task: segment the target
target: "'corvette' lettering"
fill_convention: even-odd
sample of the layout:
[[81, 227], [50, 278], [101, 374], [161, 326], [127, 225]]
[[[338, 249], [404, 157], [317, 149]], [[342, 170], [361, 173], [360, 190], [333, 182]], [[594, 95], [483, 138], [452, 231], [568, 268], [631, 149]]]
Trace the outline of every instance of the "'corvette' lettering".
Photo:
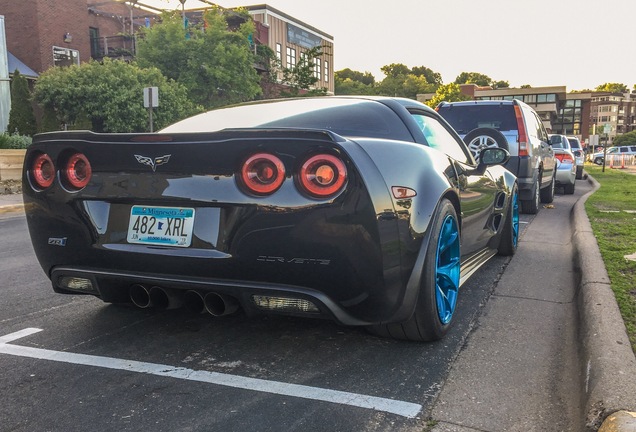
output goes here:
[[258, 256], [256, 261], [267, 262], [275, 262], [297, 264], [306, 264], [325, 265], [329, 265], [331, 260], [325, 259], [296, 258], [287, 259], [283, 257], [269, 256]]

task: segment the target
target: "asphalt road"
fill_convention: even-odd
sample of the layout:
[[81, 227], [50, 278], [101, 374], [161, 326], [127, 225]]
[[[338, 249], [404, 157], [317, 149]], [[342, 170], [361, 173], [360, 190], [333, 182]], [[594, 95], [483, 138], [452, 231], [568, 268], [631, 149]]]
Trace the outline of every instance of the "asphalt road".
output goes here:
[[[106, 304], [92, 297], [55, 295], [34, 256], [22, 213], [0, 215], [0, 237], [3, 242], [0, 252], [0, 376], [0, 430], [5, 431], [367, 431], [425, 431], [431, 412], [451, 369], [470, 337], [497, 285], [510, 259], [495, 257], [462, 287], [455, 326], [445, 340], [431, 345], [379, 339], [358, 328], [341, 327], [328, 321], [273, 317], [248, 318], [241, 314], [220, 318], [181, 311], [152, 311]], [[533, 218], [522, 214], [522, 230]]]

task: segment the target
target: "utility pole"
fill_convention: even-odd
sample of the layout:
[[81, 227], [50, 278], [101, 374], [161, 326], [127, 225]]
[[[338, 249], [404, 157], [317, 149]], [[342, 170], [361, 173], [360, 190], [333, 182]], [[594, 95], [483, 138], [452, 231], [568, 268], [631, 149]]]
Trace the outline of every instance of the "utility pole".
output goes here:
[[182, 5], [182, 12], [183, 24], [184, 30], [186, 27], [186, 23], [185, 6], [184, 7], [186, 0], [179, 0]]

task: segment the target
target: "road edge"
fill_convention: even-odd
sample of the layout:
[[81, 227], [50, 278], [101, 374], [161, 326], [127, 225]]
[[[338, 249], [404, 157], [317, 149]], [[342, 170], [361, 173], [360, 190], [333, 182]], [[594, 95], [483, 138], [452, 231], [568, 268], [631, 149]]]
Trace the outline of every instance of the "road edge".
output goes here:
[[607, 430], [628, 432], [636, 430], [628, 420], [630, 416], [611, 416], [621, 411], [632, 412], [636, 411], [636, 358], [630, 344], [622, 317], [620, 313], [600, 251], [585, 209], [585, 202], [601, 185], [589, 175], [588, 180], [593, 189], [580, 198], [575, 204], [572, 211], [573, 241], [575, 261], [575, 268], [580, 269], [581, 279], [576, 301], [579, 314], [579, 333], [584, 385], [585, 392], [583, 402], [587, 431]]

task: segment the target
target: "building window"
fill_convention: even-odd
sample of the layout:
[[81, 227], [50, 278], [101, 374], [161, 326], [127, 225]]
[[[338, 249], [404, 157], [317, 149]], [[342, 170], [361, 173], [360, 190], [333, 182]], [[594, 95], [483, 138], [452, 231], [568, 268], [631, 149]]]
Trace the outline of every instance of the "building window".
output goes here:
[[90, 40], [91, 52], [91, 58], [98, 58], [102, 56], [102, 51], [101, 53], [100, 47], [99, 28], [89, 27]]
[[286, 50], [286, 60], [287, 68], [291, 69], [295, 67], [296, 65], [296, 50], [293, 48], [287, 47]]
[[324, 80], [325, 82], [329, 82], [329, 62], [326, 60], [325, 59], [324, 66]]
[[536, 103], [536, 95], [525, 95], [523, 99], [525, 103]]
[[278, 61], [282, 61], [282, 46], [280, 43], [276, 43], [276, 58]]
[[315, 59], [314, 70], [314, 75], [320, 82], [321, 78], [321, 72], [322, 68], [321, 61], [320, 57]]
[[79, 51], [77, 50], [66, 48], [61, 47], [53, 46], [53, 57], [55, 66], [65, 66], [78, 65], [80, 64]]

